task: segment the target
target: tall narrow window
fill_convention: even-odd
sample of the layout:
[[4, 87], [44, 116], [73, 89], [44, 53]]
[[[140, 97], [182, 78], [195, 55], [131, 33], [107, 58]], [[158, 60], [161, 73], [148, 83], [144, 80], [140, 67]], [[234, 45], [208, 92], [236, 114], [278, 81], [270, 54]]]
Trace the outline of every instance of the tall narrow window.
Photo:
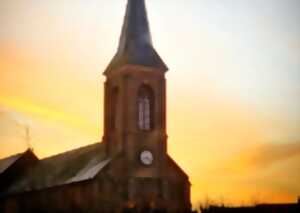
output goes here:
[[111, 98], [111, 116], [110, 125], [112, 129], [116, 129], [117, 123], [117, 116], [118, 112], [117, 114], [118, 109], [117, 111], [118, 101], [118, 88], [114, 88], [112, 91]]
[[138, 125], [139, 129], [144, 130], [151, 130], [153, 127], [153, 108], [154, 104], [153, 95], [152, 91], [150, 87], [144, 85], [140, 88], [138, 96]]

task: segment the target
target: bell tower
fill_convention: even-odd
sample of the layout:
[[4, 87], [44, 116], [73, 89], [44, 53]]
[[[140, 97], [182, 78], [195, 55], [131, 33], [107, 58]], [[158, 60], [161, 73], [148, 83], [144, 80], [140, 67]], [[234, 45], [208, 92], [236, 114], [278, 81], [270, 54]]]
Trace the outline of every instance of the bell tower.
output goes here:
[[[117, 51], [115, 55], [104, 72], [106, 79], [104, 87], [104, 132], [103, 141], [106, 145], [107, 156], [111, 159], [121, 159], [113, 161], [118, 165], [115, 177], [119, 180], [123, 197], [122, 200], [134, 203], [138, 206], [147, 205], [151, 203], [155, 203], [164, 206], [166, 202], [173, 202], [171, 206], [179, 206], [184, 207], [189, 205], [188, 190], [189, 185], [188, 178], [185, 174], [167, 154], [166, 109], [166, 83], [165, 74], [168, 68], [156, 51], [153, 46], [145, 4], [145, 0], [128, 0], [125, 17]], [[175, 194], [180, 200], [175, 202]], [[180, 204], [183, 200], [186, 204]]]
[[166, 86], [165, 73], [168, 69], [154, 48], [152, 42], [145, 4], [144, 0], [128, 0], [125, 18], [117, 52], [105, 71], [106, 80], [105, 85], [104, 140], [107, 144], [107, 152], [110, 157], [121, 153], [126, 156], [128, 165], [128, 171], [135, 176], [146, 177], [160, 177], [166, 157], [166, 96]]

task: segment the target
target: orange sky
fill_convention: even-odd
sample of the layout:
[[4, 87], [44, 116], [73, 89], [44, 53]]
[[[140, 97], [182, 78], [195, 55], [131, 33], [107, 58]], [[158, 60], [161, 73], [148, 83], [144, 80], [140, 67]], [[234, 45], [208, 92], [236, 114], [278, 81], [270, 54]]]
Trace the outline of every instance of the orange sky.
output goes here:
[[[161, 3], [157, 0], [147, 2], [154, 41], [156, 48], [171, 70], [167, 73], [168, 87], [168, 120], [169, 152], [190, 176], [192, 183], [192, 199], [194, 204], [209, 198], [217, 202], [224, 202], [232, 204], [243, 204], [257, 202], [293, 202], [300, 193], [300, 138], [299, 71], [299, 44], [300, 29], [286, 29], [288, 23], [292, 26], [295, 16], [291, 7], [299, 6], [287, 1], [286, 5], [273, 5], [270, 10], [257, 10], [257, 3], [246, 5], [239, 3], [222, 6], [206, 1], [200, 2], [192, 0], [185, 5], [179, 1], [168, 9], [169, 0]], [[0, 2], [0, 22], [3, 27], [0, 32], [0, 158], [27, 149], [24, 132], [24, 125], [31, 126], [31, 145], [38, 156], [44, 157], [99, 141], [102, 137], [103, 89], [104, 78], [102, 72], [116, 49], [125, 7], [123, 0], [112, 0], [110, 4], [100, 0], [87, 4], [82, 0], [72, 3], [68, 0], [44, 1], [38, 4], [34, 0], [8, 1]], [[271, 22], [275, 11], [283, 23]], [[173, 12], [182, 8], [182, 18]], [[271, 47], [266, 41], [277, 45]], [[210, 15], [217, 10], [219, 15]], [[200, 16], [195, 8], [202, 12]]]

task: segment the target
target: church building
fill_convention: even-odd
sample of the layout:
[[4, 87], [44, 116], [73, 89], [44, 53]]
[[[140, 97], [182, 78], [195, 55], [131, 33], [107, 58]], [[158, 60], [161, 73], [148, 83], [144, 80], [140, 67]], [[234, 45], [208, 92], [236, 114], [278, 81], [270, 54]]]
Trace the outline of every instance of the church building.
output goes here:
[[166, 80], [165, 75], [168, 69], [166, 65], [153, 47], [146, 9], [145, 0], [128, 0], [124, 21], [117, 52], [107, 67], [104, 72], [106, 79], [104, 86], [104, 134], [101, 142], [43, 159], [38, 159], [31, 150], [0, 160], [0, 212], [8, 213], [27, 212], [120, 212], [125, 208], [132, 208], [139, 209], [150, 208], [154, 209], [163, 208], [170, 212], [181, 212], [190, 210], [190, 184], [188, 176], [167, 153], [166, 108]]

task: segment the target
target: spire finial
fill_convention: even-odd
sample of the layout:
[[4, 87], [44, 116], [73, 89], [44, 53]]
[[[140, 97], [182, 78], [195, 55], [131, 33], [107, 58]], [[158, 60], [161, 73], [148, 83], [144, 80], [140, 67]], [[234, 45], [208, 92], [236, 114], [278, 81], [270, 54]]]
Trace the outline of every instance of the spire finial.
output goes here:
[[26, 144], [29, 150], [33, 151], [33, 146], [32, 148], [31, 144], [30, 129], [28, 125], [25, 125], [25, 138]]

